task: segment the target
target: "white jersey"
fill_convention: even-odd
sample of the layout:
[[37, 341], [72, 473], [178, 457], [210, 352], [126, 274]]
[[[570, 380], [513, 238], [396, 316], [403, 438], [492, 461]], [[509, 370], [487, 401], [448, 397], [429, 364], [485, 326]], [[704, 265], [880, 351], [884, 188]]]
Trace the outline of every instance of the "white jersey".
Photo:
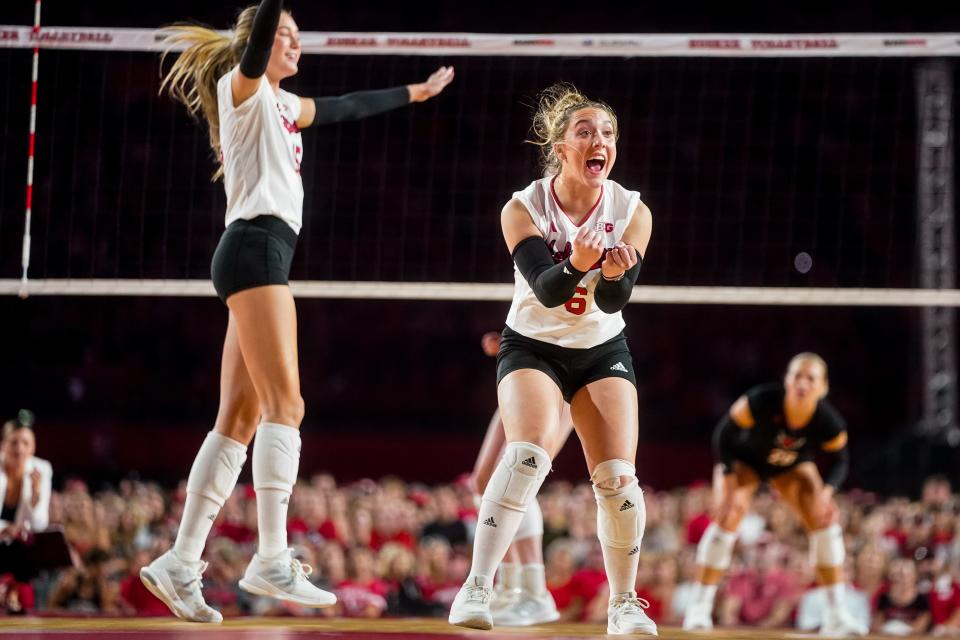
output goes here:
[[[608, 314], [600, 310], [594, 303], [594, 291], [601, 275], [599, 261], [582, 279], [573, 297], [566, 304], [553, 308], [546, 308], [539, 301], [524, 277], [514, 264], [515, 288], [513, 301], [506, 320], [507, 326], [523, 336], [567, 348], [589, 348], [599, 345], [620, 333], [625, 325], [621, 313]], [[640, 193], [628, 190], [611, 180], [604, 181], [598, 202], [579, 224], [574, 224], [562, 210], [553, 190], [553, 179], [548, 177], [533, 182], [525, 189], [512, 195], [526, 207], [534, 223], [542, 234], [557, 264], [571, 255], [573, 240], [581, 227], [586, 224], [605, 234], [605, 248], [612, 248], [620, 241], [640, 201]]]
[[261, 78], [258, 90], [238, 107], [234, 107], [231, 82], [232, 75], [240, 72], [237, 66], [218, 80], [218, 100], [224, 184], [227, 198], [226, 225], [238, 219], [251, 219], [261, 215], [271, 215], [281, 218], [298, 234], [302, 226], [303, 190], [300, 169], [303, 154], [302, 137], [296, 122], [301, 110], [299, 97], [282, 90], [275, 95], [265, 76]]

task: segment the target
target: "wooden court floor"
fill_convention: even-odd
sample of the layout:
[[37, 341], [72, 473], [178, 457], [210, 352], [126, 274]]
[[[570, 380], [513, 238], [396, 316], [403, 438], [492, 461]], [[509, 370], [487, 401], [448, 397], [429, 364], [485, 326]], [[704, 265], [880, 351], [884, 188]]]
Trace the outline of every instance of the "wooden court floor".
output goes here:
[[[467, 638], [474, 640], [519, 640], [526, 638], [553, 640], [606, 637], [605, 627], [598, 625], [576, 624], [556, 624], [523, 628], [499, 628], [489, 632], [468, 630], [450, 626], [441, 619], [386, 619], [370, 620], [348, 619], [244, 618], [226, 621], [223, 625], [198, 625], [165, 618], [9, 618], [0, 618], [0, 640], [130, 640], [134, 638], [148, 640], [410, 640], [418, 637], [433, 640], [461, 640]], [[763, 640], [818, 637], [789, 631], [763, 631], [752, 629], [725, 629], [706, 634], [691, 634], [672, 628], [660, 628], [660, 638], [682, 640]]]

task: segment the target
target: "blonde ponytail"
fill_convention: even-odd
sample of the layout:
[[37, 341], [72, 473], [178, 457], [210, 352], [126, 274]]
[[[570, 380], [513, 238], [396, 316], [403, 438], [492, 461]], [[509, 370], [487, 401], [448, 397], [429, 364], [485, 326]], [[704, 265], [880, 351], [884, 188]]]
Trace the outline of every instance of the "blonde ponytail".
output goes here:
[[[217, 88], [218, 80], [238, 64], [249, 39], [257, 6], [250, 6], [241, 12], [234, 27], [232, 38], [207, 27], [190, 24], [175, 24], [164, 28], [164, 43], [166, 49], [161, 59], [161, 68], [166, 57], [174, 47], [187, 46], [163, 77], [160, 92], [167, 91], [171, 98], [184, 104], [192, 117], [199, 119], [201, 114], [208, 124], [210, 144], [217, 162], [221, 163], [221, 153]], [[223, 176], [222, 164], [213, 177], [214, 181]]]

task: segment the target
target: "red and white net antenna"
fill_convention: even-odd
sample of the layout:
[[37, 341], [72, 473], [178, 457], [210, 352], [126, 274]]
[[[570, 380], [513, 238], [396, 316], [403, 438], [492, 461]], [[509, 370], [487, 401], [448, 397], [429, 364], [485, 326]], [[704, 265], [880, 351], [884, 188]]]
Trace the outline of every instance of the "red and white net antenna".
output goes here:
[[32, 80], [29, 139], [26, 192], [25, 230], [23, 239], [22, 256], [22, 275], [19, 296], [25, 299], [28, 295], [28, 271], [30, 259], [32, 211], [36, 120], [37, 104], [40, 31], [41, 0], [35, 0], [35, 7], [34, 24], [32, 34], [34, 41], [32, 68]]

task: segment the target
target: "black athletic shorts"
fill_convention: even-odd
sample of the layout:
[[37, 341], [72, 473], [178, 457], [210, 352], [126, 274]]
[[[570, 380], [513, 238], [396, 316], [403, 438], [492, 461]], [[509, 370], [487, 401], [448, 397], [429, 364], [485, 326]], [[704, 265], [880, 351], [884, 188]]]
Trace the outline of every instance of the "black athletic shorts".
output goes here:
[[595, 347], [584, 349], [562, 347], [526, 337], [506, 327], [502, 334], [503, 338], [497, 357], [497, 384], [509, 373], [521, 369], [534, 369], [544, 372], [558, 385], [566, 401], [570, 402], [576, 392], [588, 384], [601, 379], [615, 377], [626, 379], [636, 387], [636, 381], [632, 359], [625, 337], [622, 333]]
[[[788, 465], [774, 465], [760, 458], [754, 453], [747, 451], [741, 451], [734, 455], [734, 460], [744, 465], [756, 473], [761, 482], [767, 482], [773, 478], [793, 470], [802, 463], [811, 461], [814, 459], [804, 456], [798, 457], [795, 461]], [[724, 468], [726, 474], [729, 471]]]
[[222, 235], [213, 256], [211, 267], [211, 277], [218, 296], [225, 302], [229, 296], [240, 291], [266, 285], [287, 285], [298, 236], [288, 224], [278, 217], [270, 215], [262, 215], [250, 220], [236, 220], [229, 225]]

